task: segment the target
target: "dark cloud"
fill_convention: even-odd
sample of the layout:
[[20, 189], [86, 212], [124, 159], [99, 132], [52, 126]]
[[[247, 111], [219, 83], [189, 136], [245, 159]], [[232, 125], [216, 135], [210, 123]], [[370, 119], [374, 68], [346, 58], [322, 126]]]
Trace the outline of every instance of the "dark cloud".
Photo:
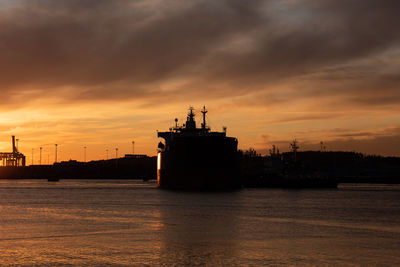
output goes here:
[[300, 122], [318, 120], [323, 120], [339, 118], [339, 117], [344, 115], [340, 114], [336, 114], [334, 113], [326, 114], [322, 113], [318, 114], [319, 113], [312, 113], [314, 114], [310, 114], [298, 116], [290, 116], [274, 120], [270, 121], [270, 123], [287, 123]]
[[[360, 67], [358, 71], [353, 68], [350, 70], [333, 70], [313, 75], [314, 79], [310, 79], [302, 84], [297, 86], [302, 93], [296, 95], [297, 98], [306, 97], [339, 97], [339, 101], [342, 101], [342, 105], [349, 106], [349, 102], [353, 108], [361, 106], [376, 107], [395, 105], [400, 103], [400, 70], [389, 73], [380, 73], [381, 66], [378, 65], [368, 70]], [[335, 103], [336, 107], [340, 107], [340, 103]]]
[[[390, 70], [382, 70], [367, 63], [366, 68], [374, 68], [369, 80], [371, 85], [361, 98], [354, 97], [362, 92], [363, 76], [355, 69], [351, 78], [347, 77], [330, 76], [329, 69], [382, 54], [398, 47], [400, 39], [398, 13], [400, 6], [398, 1], [353, 0], [349, 1], [238, 1], [213, 1], [209, 0], [189, 1], [82, 1], [72, 0], [40, 1], [19, 1], [4, 6], [0, 12], [0, 85], [5, 96], [1, 100], [4, 104], [22, 102], [46, 96], [57, 96], [68, 100], [125, 99], [134, 98], [148, 101], [157, 98], [163, 101], [185, 99], [189, 96], [210, 97], [225, 97], [229, 95], [244, 95], [257, 90], [272, 90], [274, 85], [318, 72], [337, 80], [337, 94], [343, 95], [351, 102], [366, 104], [375, 101], [392, 104], [400, 102], [398, 81], [386, 73], [399, 73], [399, 66], [395, 64]], [[319, 83], [319, 87], [311, 92], [306, 90], [299, 92], [305, 96], [323, 94], [330, 89]], [[180, 81], [175, 90], [164, 91], [165, 83]], [[376, 92], [385, 92], [377, 100]]]
[[[141, 95], [157, 82], [171, 77], [180, 76], [179, 72], [187, 67], [192, 68], [211, 50], [230, 35], [246, 31], [258, 24], [259, 17], [256, 13], [257, 1], [248, 6], [240, 1], [223, 1], [218, 4], [205, 1], [197, 1], [190, 5], [177, 1], [168, 3], [174, 8], [167, 8], [161, 3], [151, 8], [142, 6], [146, 2], [104, 1], [27, 1], [2, 12], [0, 19], [0, 76], [3, 88], [17, 88], [26, 85], [53, 88], [63, 86], [76, 86], [79, 97], [94, 98], [112, 97], [122, 95]], [[158, 8], [165, 9], [159, 13]]]

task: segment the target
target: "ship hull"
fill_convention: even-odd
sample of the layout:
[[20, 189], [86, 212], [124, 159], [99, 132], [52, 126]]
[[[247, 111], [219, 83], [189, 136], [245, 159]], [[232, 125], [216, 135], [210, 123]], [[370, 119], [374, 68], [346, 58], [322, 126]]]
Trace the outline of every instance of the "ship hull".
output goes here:
[[176, 137], [170, 144], [168, 151], [160, 152], [158, 157], [158, 184], [160, 188], [184, 190], [227, 190], [240, 188], [240, 172], [237, 148], [237, 142], [236, 138], [217, 136], [197, 136], [193, 137]]

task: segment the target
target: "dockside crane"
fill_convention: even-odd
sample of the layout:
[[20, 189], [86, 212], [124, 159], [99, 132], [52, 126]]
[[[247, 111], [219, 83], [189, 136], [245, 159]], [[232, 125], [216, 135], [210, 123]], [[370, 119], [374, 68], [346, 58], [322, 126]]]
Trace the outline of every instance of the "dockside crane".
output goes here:
[[26, 158], [24, 154], [20, 153], [17, 146], [16, 145], [16, 140], [18, 141], [19, 139], [15, 139], [15, 137], [13, 134], [12, 139], [12, 152], [0, 152], [0, 162], [1, 160], [3, 166], [25, 166], [26, 164]]

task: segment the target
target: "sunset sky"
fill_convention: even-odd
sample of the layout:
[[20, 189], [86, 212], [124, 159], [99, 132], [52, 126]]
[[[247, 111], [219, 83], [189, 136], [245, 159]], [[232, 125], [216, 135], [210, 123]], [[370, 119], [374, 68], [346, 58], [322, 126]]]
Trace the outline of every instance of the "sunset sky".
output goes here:
[[33, 148], [35, 164], [39, 159], [39, 146], [43, 147], [42, 163], [54, 162], [54, 143], [59, 144], [59, 160], [84, 160], [83, 146], [87, 146], [87, 160], [104, 159], [108, 148], [110, 158], [115, 156], [115, 147], [119, 148], [119, 156], [132, 151], [132, 141], [135, 140], [135, 153], [155, 155], [158, 141], [156, 130], [164, 131], [173, 125], [176, 117], [183, 123], [189, 106], [195, 107], [198, 113], [204, 104], [209, 110], [208, 121], [213, 130], [221, 131], [223, 126], [227, 126], [228, 135], [238, 137], [240, 149], [254, 148], [264, 154], [274, 143], [283, 151], [289, 150], [289, 143], [294, 137], [299, 140], [300, 150], [318, 149], [322, 140], [328, 150], [358, 151], [363, 153], [400, 156], [400, 1], [354, 0], [284, 0], [280, 1], [150, 0], [141, 1], [73, 0], [9, 0], [0, 0], [0, 151], [11, 151], [11, 135], [17, 135], [20, 151], [27, 155], [27, 163], [31, 165]]

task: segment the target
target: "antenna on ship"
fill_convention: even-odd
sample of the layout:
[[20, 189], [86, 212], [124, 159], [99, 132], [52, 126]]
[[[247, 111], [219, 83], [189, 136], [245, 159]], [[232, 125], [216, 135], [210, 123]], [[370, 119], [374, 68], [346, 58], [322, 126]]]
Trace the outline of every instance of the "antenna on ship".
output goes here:
[[205, 108], [205, 106], [203, 106], [203, 110], [200, 112], [203, 114], [203, 118], [202, 129], [205, 130], [206, 128], [206, 113], [208, 112]]

